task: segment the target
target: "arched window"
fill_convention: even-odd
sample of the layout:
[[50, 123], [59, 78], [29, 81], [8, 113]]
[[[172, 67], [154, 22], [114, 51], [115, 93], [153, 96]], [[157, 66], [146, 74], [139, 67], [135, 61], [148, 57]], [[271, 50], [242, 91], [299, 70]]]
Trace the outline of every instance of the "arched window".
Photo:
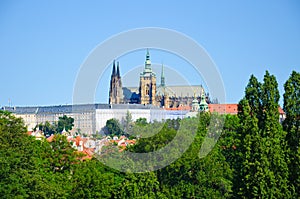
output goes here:
[[150, 93], [149, 84], [147, 84], [146, 87], [146, 95], [149, 95]]

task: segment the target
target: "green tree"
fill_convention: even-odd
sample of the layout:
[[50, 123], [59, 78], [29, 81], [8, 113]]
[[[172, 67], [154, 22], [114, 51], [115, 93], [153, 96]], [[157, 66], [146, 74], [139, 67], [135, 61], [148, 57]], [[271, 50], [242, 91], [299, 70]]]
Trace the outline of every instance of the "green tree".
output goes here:
[[223, 130], [218, 142], [222, 149], [223, 149], [222, 152], [226, 159], [226, 160], [230, 166], [234, 173], [236, 173], [236, 169], [239, 165], [238, 158], [239, 157], [238, 152], [241, 144], [239, 135], [237, 133], [240, 127], [239, 122], [240, 124], [239, 118], [237, 115], [233, 115], [229, 114], [225, 116], [225, 122], [223, 128]]
[[66, 132], [67, 131], [73, 130], [72, 129], [74, 126], [74, 118], [66, 116], [67, 115], [63, 115], [63, 117], [59, 117], [59, 119], [57, 123], [56, 131], [59, 133], [61, 133], [65, 127]]
[[[250, 198], [256, 197], [281, 198], [290, 197], [287, 180], [288, 175], [288, 171], [286, 162], [286, 158], [284, 154], [285, 148], [285, 134], [279, 122], [279, 117], [278, 106], [279, 96], [278, 85], [275, 76], [271, 75], [267, 70], [264, 78], [264, 82], [260, 86], [256, 87], [257, 91], [252, 90], [253, 95], [259, 93], [259, 97], [248, 94], [239, 102], [239, 116], [241, 129], [239, 131], [239, 135], [241, 140], [241, 144], [239, 148], [239, 159], [241, 167], [237, 171], [238, 179], [242, 179], [240, 183], [235, 183], [238, 193], [241, 197]], [[246, 93], [253, 88], [252, 83], [249, 83], [251, 89], [247, 87], [246, 89]], [[251, 77], [250, 81], [256, 78]], [[258, 101], [261, 103], [256, 103]]]
[[92, 158], [92, 160], [83, 162], [75, 165], [72, 178], [72, 182], [73, 186], [71, 194], [71, 198], [115, 198], [118, 196], [118, 192], [121, 188], [121, 184], [123, 180], [122, 173], [113, 172], [97, 160]]
[[268, 188], [269, 196], [280, 198], [286, 198], [290, 196], [288, 188], [288, 174], [287, 159], [284, 152], [286, 148], [285, 138], [286, 134], [283, 130], [281, 125], [279, 122], [279, 116], [278, 105], [280, 96], [278, 89], [278, 84], [274, 75], [270, 75], [267, 70], [263, 81], [261, 92], [262, 92], [261, 97], [263, 114], [262, 117], [262, 141], [265, 157], [262, 163], [269, 166], [266, 169], [266, 181], [268, 184]]
[[119, 136], [123, 134], [123, 131], [120, 124], [118, 120], [114, 118], [107, 120], [106, 125], [107, 131], [109, 131], [105, 134], [112, 135], [115, 136], [113, 135]]
[[51, 124], [49, 123], [51, 122], [46, 121], [45, 123], [41, 123], [35, 126], [36, 127], [32, 130], [36, 131], [37, 129], [43, 132], [44, 134], [44, 136], [48, 137], [52, 135], [52, 134], [56, 134], [57, 133], [56, 128], [56, 126]]
[[51, 147], [50, 157], [51, 157], [49, 160], [50, 164], [50, 168], [51, 168], [53, 172], [60, 172], [69, 171], [72, 165], [76, 163], [78, 163], [78, 156], [74, 153], [75, 151], [67, 140], [66, 136], [56, 134], [51, 142], [49, 143]]
[[233, 191], [237, 198], [258, 198], [263, 196], [267, 194], [264, 186], [266, 186], [264, 179], [264, 172], [262, 167], [260, 163], [261, 161], [261, 148], [260, 144], [261, 138], [260, 131], [258, 127], [258, 119], [252, 113], [248, 100], [244, 98], [239, 102], [238, 109], [238, 115], [240, 123], [239, 134], [240, 143], [238, 147], [237, 146], [238, 155], [236, 158], [236, 163], [234, 173], [234, 187]]
[[159, 193], [159, 183], [157, 179], [156, 174], [153, 172], [148, 172], [139, 174], [130, 173], [126, 173], [125, 178], [120, 187], [121, 190], [119, 195], [116, 197], [119, 198], [161, 198], [164, 196], [163, 195]]
[[293, 71], [291, 75], [284, 85], [284, 91], [285, 89], [284, 98], [284, 104], [283, 108], [286, 114], [286, 118], [283, 122], [283, 127], [287, 134], [286, 139], [288, 146], [289, 168], [289, 179], [293, 192], [295, 192], [295, 199], [300, 197], [299, 189], [300, 191], [300, 73]]
[[27, 131], [22, 120], [11, 115], [11, 113], [0, 111], [0, 189], [1, 198], [66, 198], [69, 192], [69, 186], [67, 173], [53, 173], [50, 167], [50, 160], [54, 158], [51, 154], [52, 149], [48, 142], [35, 140], [35, 138], [26, 134]]
[[145, 118], [139, 118], [135, 121], [135, 125], [143, 126], [147, 125], [147, 119]]
[[[261, 121], [262, 117], [262, 111], [261, 92], [261, 84], [254, 75], [251, 75], [248, 83], [245, 89], [245, 100], [246, 98], [248, 102], [250, 107], [251, 114], [257, 117], [259, 121], [259, 122]], [[260, 122], [259, 124], [258, 124], [260, 128]]]

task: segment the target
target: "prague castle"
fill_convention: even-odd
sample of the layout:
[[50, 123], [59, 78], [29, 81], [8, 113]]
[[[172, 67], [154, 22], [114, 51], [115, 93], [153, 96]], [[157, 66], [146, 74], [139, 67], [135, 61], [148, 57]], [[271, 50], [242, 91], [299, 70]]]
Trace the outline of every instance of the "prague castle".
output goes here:
[[[2, 107], [0, 109], [11, 112], [18, 117], [23, 119], [29, 131], [32, 131], [36, 125], [47, 122], [54, 123], [58, 121], [59, 117], [66, 116], [74, 118], [74, 126], [72, 131], [79, 131], [89, 135], [100, 133], [102, 134], [107, 120], [114, 118], [122, 121], [129, 111], [132, 116], [132, 120], [135, 121], [140, 118], [144, 118], [149, 122], [156, 121], [160, 122], [169, 119], [173, 119], [189, 117], [195, 117], [200, 112], [216, 112], [220, 114], [238, 114], [238, 104], [224, 104], [210, 103], [208, 94], [205, 94], [203, 87], [200, 85], [188, 86], [190, 85], [174, 86], [167, 86], [165, 78], [164, 67], [163, 65], [161, 71], [160, 83], [157, 87], [157, 80], [156, 75], [152, 69], [149, 50], [147, 50], [144, 68], [139, 77], [139, 87], [123, 87], [120, 71], [120, 66], [119, 62], [113, 62], [109, 93], [109, 100], [108, 104], [78, 104], [68, 105], [48, 106]], [[285, 114], [279, 106], [280, 121], [284, 121]]]
[[80, 131], [89, 135], [102, 132], [107, 120], [114, 118], [121, 121], [126, 115], [128, 111], [131, 113], [133, 122], [139, 118], [145, 118], [147, 122], [158, 121], [162, 121], [168, 119], [174, 119], [195, 116], [200, 111], [209, 111], [209, 106], [214, 104], [209, 104], [208, 96], [206, 96], [202, 85], [192, 86], [185, 85], [181, 86], [167, 86], [165, 81], [164, 70], [164, 65], [162, 68], [160, 83], [157, 87], [157, 82], [156, 75], [152, 69], [149, 51], [147, 49], [145, 64], [144, 68], [140, 75], [139, 87], [123, 87], [120, 71], [120, 66], [119, 62], [113, 62], [109, 93], [109, 100], [108, 104], [78, 104], [70, 105], [48, 106], [10, 107], [2, 107], [1, 109], [11, 112], [17, 116], [22, 118], [30, 131], [37, 125], [47, 121], [51, 123], [57, 122], [59, 117], [66, 116], [74, 118], [74, 126], [73, 131]]
[[[191, 107], [193, 103], [198, 102], [200, 107], [200, 102], [206, 103], [202, 105], [206, 110], [208, 109], [209, 97], [205, 95], [203, 87], [201, 85], [191, 86], [187, 85], [177, 86], [167, 86], [165, 80], [164, 67], [162, 64], [160, 84], [157, 87], [157, 79], [156, 75], [152, 69], [149, 50], [147, 50], [145, 63], [144, 68], [140, 75], [139, 87], [122, 87], [122, 82], [120, 74], [120, 69], [119, 62], [115, 63], [115, 60], [113, 63], [112, 75], [111, 75], [109, 95], [109, 104], [135, 104], [152, 105], [158, 107], [167, 109], [171, 108], [186, 107]], [[203, 101], [203, 95], [205, 99]]]

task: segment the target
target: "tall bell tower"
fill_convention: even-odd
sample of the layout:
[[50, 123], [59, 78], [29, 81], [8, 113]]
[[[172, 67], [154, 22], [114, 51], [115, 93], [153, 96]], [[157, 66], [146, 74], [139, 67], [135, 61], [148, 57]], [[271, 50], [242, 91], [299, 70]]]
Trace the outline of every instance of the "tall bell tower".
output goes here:
[[142, 73], [140, 73], [140, 84], [139, 88], [140, 100], [141, 104], [151, 104], [156, 105], [155, 97], [156, 93], [156, 75], [152, 70], [150, 57], [149, 50], [147, 49], [145, 65], [144, 69]]

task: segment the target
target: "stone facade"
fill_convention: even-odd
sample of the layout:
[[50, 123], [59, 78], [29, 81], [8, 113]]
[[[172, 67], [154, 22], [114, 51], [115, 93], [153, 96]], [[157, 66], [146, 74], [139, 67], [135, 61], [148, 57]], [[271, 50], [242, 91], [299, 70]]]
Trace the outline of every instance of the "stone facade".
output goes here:
[[140, 102], [142, 104], [151, 104], [155, 106], [157, 105], [156, 100], [155, 102], [156, 92], [156, 75], [152, 70], [151, 64], [149, 51], [147, 49], [147, 53], [146, 58], [144, 71], [140, 74], [140, 84], [139, 88], [140, 98], [141, 99]]

